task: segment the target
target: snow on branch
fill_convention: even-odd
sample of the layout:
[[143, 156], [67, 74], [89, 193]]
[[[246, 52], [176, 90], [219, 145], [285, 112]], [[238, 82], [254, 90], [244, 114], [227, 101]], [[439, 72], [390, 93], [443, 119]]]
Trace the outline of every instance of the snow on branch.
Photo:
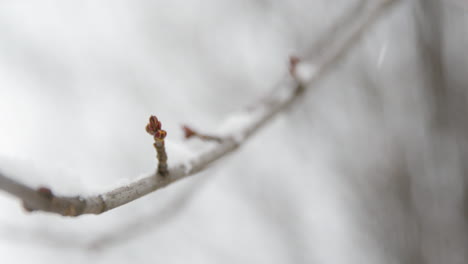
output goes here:
[[29, 211], [42, 211], [56, 213], [65, 216], [78, 216], [84, 214], [100, 214], [130, 202], [166, 186], [179, 180], [195, 174], [205, 169], [211, 164], [237, 149], [251, 136], [266, 124], [271, 119], [290, 105], [299, 97], [305, 89], [313, 85], [329, 71], [352, 47], [367, 28], [393, 3], [398, 0], [378, 0], [373, 2], [372, 6], [366, 10], [364, 15], [356, 16], [356, 21], [349, 31], [329, 45], [323, 54], [314, 59], [311, 63], [304, 63], [296, 57], [292, 57], [290, 61], [289, 75], [262, 100], [253, 107], [228, 117], [226, 126], [222, 128], [226, 132], [219, 136], [201, 134], [188, 127], [183, 128], [187, 137], [197, 137], [201, 139], [215, 141], [219, 143], [209, 146], [206, 151], [195, 157], [182, 163], [168, 165], [166, 152], [164, 146], [165, 131], [161, 129], [161, 123], [156, 117], [152, 116], [146, 128], [147, 132], [153, 136], [158, 157], [158, 168], [156, 172], [134, 182], [102, 194], [87, 197], [77, 196], [57, 196], [49, 189], [44, 187], [33, 189], [8, 177], [0, 172], [0, 189], [22, 200], [25, 209]]

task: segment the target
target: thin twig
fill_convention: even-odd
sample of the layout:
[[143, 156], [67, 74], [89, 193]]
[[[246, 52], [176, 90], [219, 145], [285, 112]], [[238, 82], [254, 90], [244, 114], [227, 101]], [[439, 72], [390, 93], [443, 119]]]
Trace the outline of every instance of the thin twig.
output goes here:
[[354, 28], [337, 43], [332, 43], [327, 51], [315, 61], [313, 74], [308, 79], [293, 78], [289, 76], [281, 83], [279, 89], [274, 89], [272, 93], [267, 96], [267, 100], [258, 104], [255, 108], [235, 115], [235, 119], [242, 119], [242, 124], [219, 144], [209, 146], [207, 150], [198, 156], [186, 162], [175, 164], [169, 167], [166, 175], [156, 172], [146, 177], [129, 184], [100, 195], [85, 197], [56, 196], [49, 190], [45, 196], [43, 191], [35, 190], [13, 180], [0, 173], [0, 188], [9, 193], [22, 199], [29, 210], [39, 210], [67, 216], [76, 216], [84, 214], [99, 214], [123, 205], [177, 181], [200, 172], [219, 159], [234, 151], [271, 119], [290, 105], [300, 96], [299, 91], [316, 83], [335, 64], [348, 52], [367, 28], [393, 3], [398, 0], [383, 0], [375, 2], [374, 6], [358, 19]]
[[153, 136], [155, 141], [154, 146], [157, 152], [158, 166], [158, 174], [164, 176], [168, 174], [167, 155], [165, 148], [165, 142], [164, 140], [167, 134], [166, 131], [162, 130], [162, 123], [158, 120], [156, 116], [152, 116], [149, 118], [149, 122], [146, 127], [146, 131]]
[[206, 134], [196, 131], [193, 129], [185, 125], [181, 127], [182, 128], [184, 132], [184, 136], [187, 140], [188, 139], [195, 137], [200, 139], [204, 141], [212, 141], [220, 143], [222, 143], [223, 139], [222, 137], [211, 135]]

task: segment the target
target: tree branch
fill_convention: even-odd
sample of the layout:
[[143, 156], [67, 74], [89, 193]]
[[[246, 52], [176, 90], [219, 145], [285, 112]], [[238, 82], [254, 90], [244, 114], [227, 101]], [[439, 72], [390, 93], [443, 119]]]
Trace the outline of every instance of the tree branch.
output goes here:
[[[185, 162], [169, 166], [164, 173], [155, 172], [148, 176], [129, 184], [102, 194], [88, 197], [74, 196], [56, 196], [48, 188], [41, 188], [35, 190], [13, 180], [0, 173], [0, 189], [5, 191], [23, 200], [26, 209], [31, 211], [38, 210], [54, 213], [66, 216], [76, 216], [84, 214], [99, 214], [123, 205], [164, 187], [179, 180], [195, 174], [203, 170], [216, 161], [234, 151], [271, 119], [290, 105], [301, 95], [305, 88], [314, 84], [336, 63], [346, 54], [357, 41], [364, 31], [393, 3], [398, 0], [380, 0], [374, 2], [373, 6], [366, 11], [364, 15], [358, 17], [356, 23], [347, 34], [335, 43], [330, 43], [329, 49], [315, 60], [312, 68], [307, 68], [309, 72], [305, 74], [297, 74], [289, 75], [263, 100], [253, 108], [236, 114], [228, 118], [232, 123], [232, 129], [225, 135], [220, 143], [210, 147], [206, 151], [194, 158]], [[291, 68], [295, 72], [304, 63], [296, 62]]]

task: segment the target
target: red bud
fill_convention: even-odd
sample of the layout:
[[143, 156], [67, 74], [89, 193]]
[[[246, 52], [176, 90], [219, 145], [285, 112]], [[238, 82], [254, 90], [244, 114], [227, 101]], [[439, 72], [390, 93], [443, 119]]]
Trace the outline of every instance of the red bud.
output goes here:
[[163, 140], [166, 137], [167, 133], [167, 132], [163, 130], [159, 130], [154, 134], [154, 138], [159, 140]]
[[152, 135], [155, 135], [156, 132], [161, 129], [162, 124], [161, 123], [157, 118], [156, 116], [151, 116], [149, 119], [149, 124], [147, 124], [146, 129], [147, 132]]
[[294, 76], [295, 74], [295, 70], [297, 65], [300, 61], [300, 59], [298, 57], [294, 56], [290, 56], [289, 61], [290, 65], [289, 66], [289, 70], [290, 74]]
[[197, 133], [189, 127], [187, 126], [182, 126], [182, 128], [184, 132], [185, 138], [187, 139], [195, 135]]
[[42, 196], [50, 200], [51, 199], [52, 199], [54, 195], [53, 195], [52, 191], [48, 188], [44, 187], [39, 187], [41, 188], [38, 188], [37, 192]]

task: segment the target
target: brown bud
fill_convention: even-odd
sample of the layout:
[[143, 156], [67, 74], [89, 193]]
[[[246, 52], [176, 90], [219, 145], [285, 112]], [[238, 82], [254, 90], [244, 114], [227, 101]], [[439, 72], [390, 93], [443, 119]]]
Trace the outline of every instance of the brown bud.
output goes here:
[[193, 137], [195, 134], [196, 136], [196, 132], [189, 127], [184, 125], [183, 127], [182, 125], [183, 132], [184, 130], [184, 135], [186, 139]]
[[54, 197], [53, 193], [52, 192], [49, 188], [43, 187], [41, 187], [37, 189], [37, 191], [41, 196], [50, 200]]
[[158, 130], [154, 135], [155, 140], [158, 139], [158, 140], [162, 140], [166, 137], [167, 133], [165, 130]]
[[154, 135], [157, 131], [161, 129], [161, 122], [158, 120], [156, 116], [151, 116], [149, 119], [149, 123], [146, 127], [146, 130], [149, 134]]
[[147, 124], [146, 127], [147, 134], [148, 132], [150, 135], [154, 135], [155, 131], [152, 129], [151, 124]]
[[297, 65], [300, 61], [300, 59], [296, 56], [290, 56], [289, 61], [290, 65], [289, 66], [289, 70], [290, 74], [294, 76], [295, 74], [295, 70]]
[[146, 131], [151, 135], [154, 136], [154, 139], [160, 141], [164, 140], [167, 134], [166, 131], [162, 130], [161, 129], [162, 124], [161, 123], [157, 118], [156, 116], [152, 116], [149, 118], [149, 122], [146, 127]]

